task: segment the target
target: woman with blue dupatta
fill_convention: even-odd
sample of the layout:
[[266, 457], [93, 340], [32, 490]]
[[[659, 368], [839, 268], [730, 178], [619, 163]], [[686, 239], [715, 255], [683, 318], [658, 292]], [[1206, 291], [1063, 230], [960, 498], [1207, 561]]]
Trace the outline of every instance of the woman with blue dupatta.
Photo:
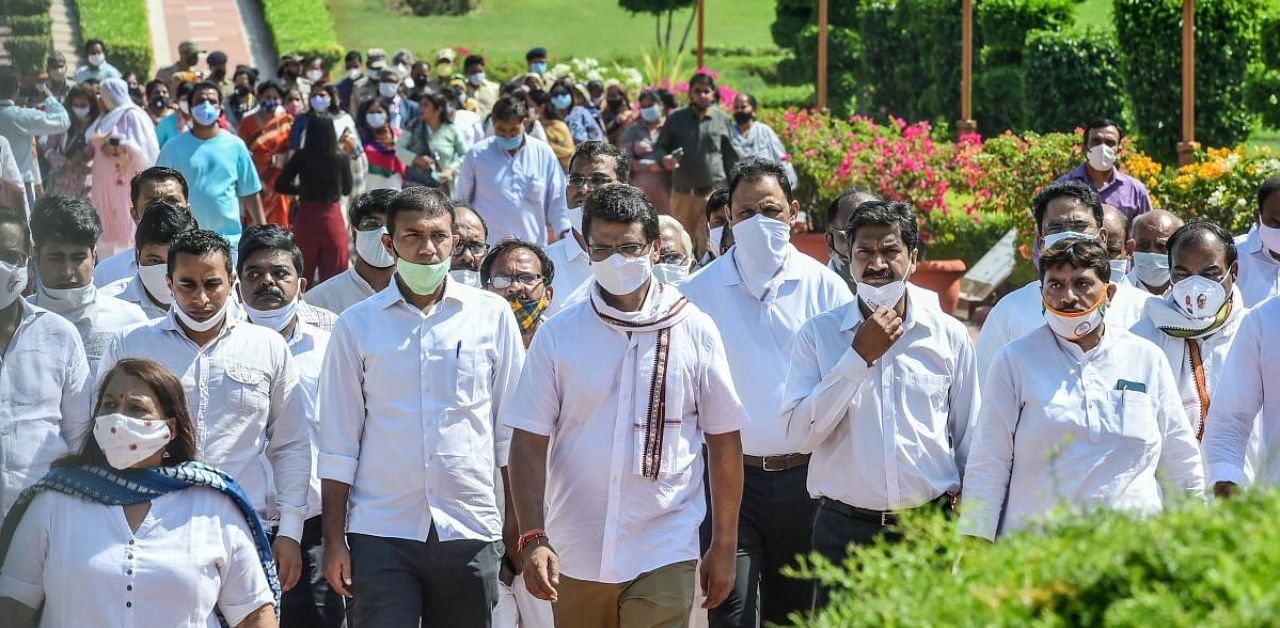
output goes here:
[[195, 461], [195, 440], [181, 382], [163, 366], [150, 360], [126, 359], [117, 363], [105, 377], [98, 393], [92, 439], [86, 439], [82, 452], [57, 462], [45, 477], [22, 494], [0, 527], [0, 627], [96, 626], [219, 627], [218, 614], [237, 628], [274, 628], [280, 592], [267, 536], [254, 510], [234, 480], [221, 471]]

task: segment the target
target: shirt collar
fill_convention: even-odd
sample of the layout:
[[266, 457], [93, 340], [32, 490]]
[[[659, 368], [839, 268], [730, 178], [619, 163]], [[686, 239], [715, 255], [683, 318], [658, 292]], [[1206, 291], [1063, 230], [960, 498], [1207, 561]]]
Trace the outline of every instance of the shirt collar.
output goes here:
[[576, 237], [571, 232], [566, 238], [567, 259], [571, 261], [579, 257], [587, 258], [587, 253], [579, 244]]
[[1247, 253], [1251, 254], [1261, 252], [1263, 247], [1259, 232], [1256, 224], [1251, 227], [1242, 243], [1241, 247]]
[[[453, 301], [464, 305], [473, 299], [474, 295], [472, 291], [476, 290], [451, 279], [446, 274], [444, 293], [437, 305], [441, 304], [446, 301]], [[381, 309], [386, 309], [398, 303], [403, 303], [407, 306], [417, 308], [408, 302], [400, 291], [398, 284], [394, 276], [387, 287], [370, 298], [375, 299]]]
[[[802, 255], [792, 244], [788, 243], [789, 252], [778, 275], [774, 277], [773, 282], [780, 283], [803, 279], [804, 275], [797, 260], [797, 255]], [[726, 286], [743, 284], [741, 274], [734, 259], [734, 254], [737, 248], [736, 244], [715, 260], [722, 262], [721, 277]]]

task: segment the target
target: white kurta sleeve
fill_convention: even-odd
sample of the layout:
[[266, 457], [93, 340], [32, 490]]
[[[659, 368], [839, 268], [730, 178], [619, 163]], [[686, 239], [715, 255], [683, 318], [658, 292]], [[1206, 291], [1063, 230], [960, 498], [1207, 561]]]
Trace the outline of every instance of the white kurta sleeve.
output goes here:
[[558, 384], [554, 357], [557, 353], [555, 337], [547, 332], [552, 330], [545, 328], [535, 335], [521, 373], [515, 395], [504, 407], [500, 418], [505, 426], [543, 436], [550, 436], [559, 419], [562, 393]]
[[[1009, 315], [1014, 308], [1012, 303], [1007, 303], [1002, 308], [998, 302], [991, 310], [980, 330], [976, 346], [976, 365], [979, 381], [984, 384], [991, 366], [1000, 350], [1012, 340], [1009, 333]], [[1009, 294], [1003, 298], [1008, 299]]]
[[507, 466], [508, 462], [512, 432], [511, 428], [503, 424], [500, 419], [502, 411], [513, 400], [525, 359], [525, 352], [521, 335], [513, 313], [509, 309], [500, 316], [499, 327], [496, 333], [496, 344], [498, 355], [491, 381], [491, 418], [493, 434], [495, 463], [499, 468]]
[[265, 453], [271, 465], [276, 491], [276, 505], [280, 518], [277, 533], [300, 542], [307, 511], [312, 469], [312, 443], [306, 405], [306, 393], [300, 384], [297, 369], [283, 339], [277, 336], [272, 338], [275, 369], [272, 375], [271, 405], [266, 428], [268, 443]]
[[1211, 397], [1210, 411], [1206, 420], [1203, 449], [1208, 471], [1208, 481], [1210, 485], [1220, 482], [1230, 482], [1241, 486], [1248, 482], [1244, 473], [1246, 450], [1258, 416], [1263, 406], [1262, 346], [1258, 315], [1250, 314], [1242, 321]]
[[274, 604], [274, 598], [267, 580], [264, 568], [244, 517], [229, 499], [222, 500], [227, 504], [219, 514], [222, 524], [222, 541], [226, 558], [219, 566], [220, 586], [217, 596], [217, 605], [230, 626], [236, 626], [253, 612], [265, 605]]
[[954, 344], [956, 360], [949, 395], [949, 406], [948, 429], [959, 475], [963, 477], [970, 444], [981, 403], [975, 352], [967, 337], [959, 337]]
[[791, 351], [791, 362], [785, 385], [781, 417], [784, 422], [788, 449], [799, 452], [810, 452], [827, 438], [844, 417], [854, 397], [871, 370], [864, 358], [850, 346], [833, 368], [824, 373], [819, 362], [817, 350], [819, 342], [843, 341], [843, 337], [831, 338], [817, 338], [814, 318], [804, 325], [794, 339]]
[[56, 496], [48, 493], [43, 493], [33, 498], [16, 529], [0, 572], [0, 597], [11, 598], [29, 608], [39, 609], [45, 599], [44, 574], [48, 556], [50, 533]]
[[974, 433], [969, 447], [963, 479], [963, 499], [959, 524], [959, 533], [992, 540], [996, 537], [1010, 482], [1014, 453], [1014, 437], [1022, 409], [1022, 405], [1013, 368], [1007, 350], [996, 357], [987, 376], [981, 399], [982, 417], [972, 427]]
[[365, 375], [350, 318], [340, 316], [328, 343], [319, 379], [317, 412], [320, 419], [320, 440], [318, 460], [318, 473], [321, 478], [351, 485], [354, 481], [360, 456], [361, 441], [366, 413], [363, 390]]
[[1162, 484], [1162, 498], [1166, 505], [1188, 496], [1193, 499], [1204, 500], [1204, 472], [1199, 445], [1186, 418], [1186, 413], [1181, 404], [1181, 395], [1167, 362], [1161, 353], [1157, 358], [1158, 362], [1155, 376], [1156, 393], [1152, 398], [1156, 403], [1157, 423], [1160, 427], [1162, 435], [1161, 453], [1157, 468], [1157, 478]]

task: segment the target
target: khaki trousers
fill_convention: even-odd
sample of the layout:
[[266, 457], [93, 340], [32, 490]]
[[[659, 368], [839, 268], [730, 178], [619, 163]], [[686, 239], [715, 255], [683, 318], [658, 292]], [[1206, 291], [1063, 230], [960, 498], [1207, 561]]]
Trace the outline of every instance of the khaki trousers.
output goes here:
[[560, 600], [552, 605], [556, 628], [684, 628], [688, 626], [693, 602], [696, 561], [691, 560], [665, 566], [643, 574], [628, 582], [618, 583], [601, 583], [574, 579], [561, 574], [558, 590]]
[[701, 259], [706, 252], [708, 235], [706, 209], [707, 201], [713, 190], [709, 188], [704, 190], [681, 190], [673, 189], [670, 200], [670, 214], [680, 222], [689, 234], [694, 246], [694, 259]]

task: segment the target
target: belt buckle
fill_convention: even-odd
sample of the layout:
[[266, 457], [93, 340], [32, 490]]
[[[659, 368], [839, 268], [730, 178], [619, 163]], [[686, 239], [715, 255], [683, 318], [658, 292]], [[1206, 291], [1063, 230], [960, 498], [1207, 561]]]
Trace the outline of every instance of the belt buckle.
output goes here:
[[[786, 456], [762, 456], [762, 469], [767, 472], [771, 472], [786, 471]], [[771, 467], [770, 460], [781, 460], [781, 465], [776, 468]]]
[[893, 513], [890, 511], [884, 511], [880, 513], [880, 523], [881, 527], [885, 527], [889, 525], [890, 522], [893, 518]]

